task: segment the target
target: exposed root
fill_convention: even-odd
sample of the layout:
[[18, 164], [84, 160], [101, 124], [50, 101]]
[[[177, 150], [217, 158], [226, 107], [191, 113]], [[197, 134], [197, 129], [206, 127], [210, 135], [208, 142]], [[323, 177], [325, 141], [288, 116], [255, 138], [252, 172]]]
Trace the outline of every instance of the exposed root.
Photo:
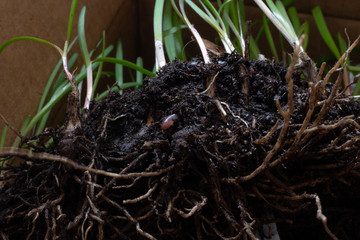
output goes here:
[[[248, 61], [236, 54], [216, 56], [208, 65], [196, 59], [190, 63], [176, 61], [163, 67], [156, 79], [145, 80], [143, 89], [135, 92], [125, 92], [122, 96], [112, 93], [102, 101], [93, 103], [75, 134], [68, 133], [66, 129], [54, 129], [35, 137], [23, 140], [34, 150], [3, 148], [0, 156], [6, 159], [16, 155], [26, 161], [18, 166], [6, 165], [1, 169], [5, 174], [0, 177], [3, 186], [0, 190], [0, 239], [66, 239], [75, 237], [82, 239], [256, 239], [273, 234], [270, 229], [277, 229], [281, 239], [315, 239], [329, 237], [333, 239], [357, 239], [356, 230], [359, 221], [359, 207], [354, 203], [360, 196], [360, 103], [346, 96], [340, 87], [343, 75], [341, 69], [334, 84], [328, 82], [330, 75], [323, 77], [324, 63], [316, 76], [312, 75], [310, 81], [304, 81], [295, 67], [299, 53], [297, 48], [288, 69], [277, 63], [266, 61]], [[175, 114], [177, 118], [167, 127], [162, 126], [162, 119]], [[54, 139], [54, 146], [45, 149], [44, 141], [50, 138]]]

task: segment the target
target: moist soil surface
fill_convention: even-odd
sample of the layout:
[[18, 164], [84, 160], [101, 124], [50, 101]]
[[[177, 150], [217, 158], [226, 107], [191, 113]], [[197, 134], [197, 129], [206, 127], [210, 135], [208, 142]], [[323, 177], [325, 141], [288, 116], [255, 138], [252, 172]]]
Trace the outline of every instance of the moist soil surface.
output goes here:
[[[322, 82], [324, 78], [320, 75], [317, 82], [308, 82], [298, 70], [286, 77], [288, 69], [279, 63], [268, 61], [248, 61], [236, 54], [224, 54], [212, 59], [212, 64], [205, 64], [197, 58], [187, 62], [175, 61], [162, 68], [155, 78], [145, 78], [142, 89], [135, 91], [127, 91], [122, 95], [113, 92], [100, 102], [92, 102], [89, 111], [81, 114], [81, 127], [69, 133], [62, 128], [49, 129], [41, 135], [23, 140], [33, 151], [8, 152], [7, 157], [17, 156], [27, 161], [17, 165], [4, 166], [0, 196], [0, 236], [5, 239], [268, 239], [277, 234], [283, 239], [360, 239], [358, 228], [360, 224], [360, 174], [359, 170], [360, 144], [360, 102], [344, 95], [339, 87], [341, 75], [335, 84]], [[44, 147], [50, 137], [55, 141], [50, 147]]]

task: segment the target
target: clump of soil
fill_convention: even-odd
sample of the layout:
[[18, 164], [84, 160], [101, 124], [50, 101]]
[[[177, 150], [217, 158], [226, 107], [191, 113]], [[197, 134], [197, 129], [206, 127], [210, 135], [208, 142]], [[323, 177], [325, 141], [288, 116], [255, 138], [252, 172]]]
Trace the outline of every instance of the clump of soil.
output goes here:
[[[25, 142], [34, 148], [33, 152], [22, 150], [2, 154], [21, 157], [27, 161], [17, 166], [4, 166], [0, 196], [0, 235], [4, 239], [239, 239], [255, 239], [279, 233], [281, 239], [313, 239], [360, 238], [357, 228], [360, 223], [360, 208], [358, 204], [360, 185], [359, 159], [360, 155], [360, 103], [340, 93], [341, 72], [335, 84], [323, 83], [321, 73], [317, 82], [307, 82], [298, 71], [290, 72], [279, 63], [268, 61], [248, 61], [234, 53], [212, 58], [212, 63], [206, 65], [198, 59], [187, 62], [174, 61], [163, 68], [155, 78], [146, 78], [142, 90], [125, 92], [122, 96], [113, 92], [101, 102], [92, 102], [90, 109], [74, 136], [66, 136], [62, 128], [50, 130]], [[55, 140], [49, 149], [44, 146], [50, 136]]]

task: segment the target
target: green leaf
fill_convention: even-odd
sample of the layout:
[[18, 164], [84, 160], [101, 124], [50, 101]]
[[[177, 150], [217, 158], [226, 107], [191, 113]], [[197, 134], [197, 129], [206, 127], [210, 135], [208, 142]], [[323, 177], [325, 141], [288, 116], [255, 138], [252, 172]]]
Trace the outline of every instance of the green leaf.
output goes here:
[[316, 24], [321, 35], [323, 39], [329, 48], [338, 60], [341, 57], [340, 53], [332, 37], [328, 28], [321, 10], [319, 6], [316, 6], [312, 11], [313, 16]]
[[94, 62], [107, 62], [111, 63], [120, 64], [124, 66], [128, 67], [137, 71], [139, 71], [146, 75], [153, 77], [156, 75], [156, 74], [141, 67], [140, 67], [133, 63], [125, 60], [114, 58], [108, 57], [104, 57], [106, 58], [98, 58], [93, 61]]
[[297, 12], [295, 7], [291, 7], [288, 9], [288, 13], [292, 23], [295, 31], [298, 37], [300, 37], [300, 20], [299, 20]]
[[[1, 136], [0, 143], [0, 154], [1, 152], [1, 151], [4, 146], [7, 133], [8, 127], [9, 126], [5, 125]], [[0, 166], [2, 166], [2, 160], [0, 163]]]
[[[100, 77], [102, 73], [103, 66], [103, 62], [101, 62], [99, 66], [98, 71], [97, 71], [93, 86], [93, 90], [91, 100], [95, 95], [95, 94]], [[102, 40], [102, 48], [101, 57], [105, 57], [106, 42], [105, 35], [105, 31], [103, 31]]]
[[[119, 64], [115, 65], [115, 78], [118, 85], [121, 85], [123, 82], [123, 66], [124, 65]], [[119, 59], [123, 59], [123, 51], [121, 39], [117, 41], [116, 50], [116, 58]]]
[[[25, 121], [23, 126], [21, 130], [21, 135], [26, 136], [41, 119], [44, 115], [48, 113], [54, 105], [58, 102], [71, 90], [71, 86], [70, 83], [66, 82], [66, 84], [61, 84], [58, 89], [55, 90], [50, 99], [40, 111], [32, 118], [30, 122], [26, 121]], [[76, 77], [75, 82], [76, 80], [76, 84], [79, 84], [86, 76], [86, 71], [79, 73]], [[112, 51], [113, 47], [111, 46], [105, 50], [105, 56], [106, 56]], [[14, 143], [13, 146], [17, 146], [19, 144], [20, 140], [21, 139], [17, 138]], [[92, 68], [95, 69], [99, 66], [100, 63], [94, 63], [96, 64], [92, 64]]]
[[305, 49], [306, 51], [309, 39], [309, 23], [310, 22], [306, 21], [301, 25], [300, 30], [300, 34], [305, 34], [306, 36], [306, 37], [303, 44], [303, 49]]
[[[168, 30], [169, 33], [165, 33], [166, 31], [164, 30], [164, 43], [168, 57], [169, 61], [173, 61], [176, 57], [177, 53], [176, 50], [176, 39], [174, 35], [172, 34], [179, 30], [177, 27], [172, 27], [173, 25], [172, 9], [170, 1], [169, 3], [168, 1], [165, 5], [163, 20], [163, 28]], [[171, 34], [169, 30], [173, 31]]]
[[83, 7], [80, 13], [78, 25], [78, 30], [79, 42], [81, 54], [83, 58], [86, 69], [90, 64], [90, 60], [89, 53], [87, 46], [87, 44], [85, 34], [85, 17], [86, 7]]
[[60, 54], [61, 55], [63, 54], [63, 50], [61, 49], [56, 45], [50, 42], [39, 38], [27, 36], [24, 36], [20, 37], [16, 37], [9, 40], [4, 43], [0, 46], [0, 53], [9, 45], [15, 42], [21, 41], [24, 40], [29, 40], [38, 42], [43, 43], [52, 47], [56, 49]]
[[68, 24], [67, 33], [67, 42], [70, 42], [71, 38], [71, 34], [73, 25], [74, 17], [77, 4], [77, 0], [72, 0], [72, 3], [70, 11]]
[[343, 39], [340, 33], [337, 33], [337, 37], [339, 45], [340, 51], [340, 52], [344, 53], [347, 49], [347, 45], [345, 39]]
[[[142, 84], [143, 80], [143, 73], [139, 71], [136, 71], [136, 83], [139, 85], [135, 88], [138, 89], [139, 89]], [[141, 57], [137, 57], [136, 61], [136, 65], [140, 67], [143, 67], [143, 59]]]
[[250, 54], [252, 59], [258, 59], [259, 55], [260, 55], [260, 51], [256, 42], [252, 36], [250, 36]]
[[155, 53], [157, 69], [158, 70], [166, 64], [166, 62], [163, 44], [163, 38], [162, 34], [163, 30], [163, 22], [164, 0], [157, 0], [155, 1], [153, 22], [154, 30], [154, 37]]
[[263, 16], [263, 22], [265, 34], [268, 41], [269, 46], [272, 54], [277, 62], [279, 61], [278, 55], [277, 52], [272, 35], [271, 36], [271, 31], [268, 25], [268, 20], [264, 14]]

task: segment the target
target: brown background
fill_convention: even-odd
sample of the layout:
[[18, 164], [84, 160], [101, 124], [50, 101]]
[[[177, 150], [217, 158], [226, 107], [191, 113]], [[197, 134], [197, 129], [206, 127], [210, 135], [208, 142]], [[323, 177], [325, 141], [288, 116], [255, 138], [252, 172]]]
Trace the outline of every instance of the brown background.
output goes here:
[[[27, 114], [34, 115], [47, 80], [53, 68], [59, 59], [57, 52], [49, 46], [34, 42], [26, 41], [12, 44], [0, 54], [0, 111], [15, 129], [19, 129]], [[153, 6], [154, 0], [78, 0], [76, 20], [83, 5], [87, 5], [86, 20], [86, 32], [89, 50], [93, 48], [100, 39], [104, 29], [106, 32], [107, 44], [114, 44], [119, 37], [122, 41], [124, 48], [124, 58], [131, 61], [135, 60], [136, 56], [143, 56], [147, 69], [152, 69], [154, 60], [152, 26]], [[72, 0], [54, 1], [46, 1], [35, 0], [29, 1], [13, 0], [11, 1], [0, 1], [0, 44], [11, 38], [19, 36], [33, 36], [45, 39], [62, 47], [66, 37], [68, 14]], [[311, 57], [316, 58], [320, 55], [326, 55], [329, 51], [322, 40], [312, 19], [311, 10], [317, 5], [321, 6], [332, 34], [339, 32], [345, 37], [344, 32], [345, 27], [352, 41], [360, 32], [360, 2], [351, 0], [336, 1], [332, 0], [325, 1], [319, 0], [296, 0], [294, 4], [303, 19], [310, 19], [310, 39], [308, 52]], [[204, 38], [213, 39], [214, 35], [207, 25], [198, 19], [193, 18], [193, 22]], [[246, 16], [248, 20], [259, 19], [261, 13], [252, 1], [244, 1], [247, 5]], [[268, 54], [265, 38], [260, 45], [262, 53]], [[13, 141], [13, 134], [9, 133], [7, 146]], [[0, 134], [5, 125], [0, 120]], [[73, 33], [73, 37], [76, 33], [76, 21]]]

